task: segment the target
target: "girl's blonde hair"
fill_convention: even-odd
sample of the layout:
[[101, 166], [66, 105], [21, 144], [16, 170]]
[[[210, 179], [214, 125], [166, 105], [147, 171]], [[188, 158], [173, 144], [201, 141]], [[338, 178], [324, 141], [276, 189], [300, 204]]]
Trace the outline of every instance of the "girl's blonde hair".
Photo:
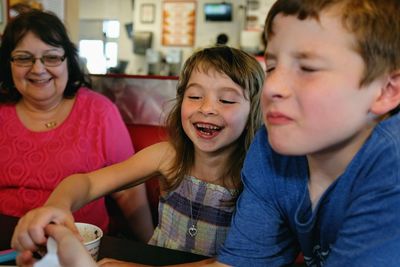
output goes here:
[[181, 108], [184, 94], [193, 71], [196, 70], [206, 73], [210, 70], [226, 74], [229, 77], [244, 90], [244, 96], [250, 100], [250, 111], [247, 123], [244, 131], [237, 141], [237, 145], [228, 162], [223, 177], [231, 177], [233, 183], [238, 190], [241, 190], [241, 186], [240, 173], [247, 150], [254, 136], [256, 131], [262, 125], [262, 118], [259, 100], [265, 74], [259, 62], [252, 56], [241, 50], [225, 46], [216, 46], [197, 51], [185, 62], [177, 86], [177, 92], [175, 104], [168, 116], [166, 122], [169, 135], [169, 141], [173, 146], [176, 152], [175, 160], [170, 171], [175, 178], [169, 185], [169, 190], [174, 189], [191, 170], [194, 164], [194, 147], [192, 142], [185, 133], [182, 126], [181, 115]]

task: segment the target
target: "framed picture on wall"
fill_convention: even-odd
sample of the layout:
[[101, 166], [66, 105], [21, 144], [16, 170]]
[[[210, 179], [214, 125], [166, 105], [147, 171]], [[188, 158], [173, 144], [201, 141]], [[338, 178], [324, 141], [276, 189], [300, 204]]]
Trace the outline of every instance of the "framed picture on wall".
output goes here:
[[193, 46], [194, 44], [195, 31], [196, 17], [196, 1], [175, 1], [164, 1], [163, 5], [162, 42], [163, 46]]
[[140, 19], [141, 23], [153, 23], [155, 20], [155, 5], [153, 4], [142, 4], [140, 7]]

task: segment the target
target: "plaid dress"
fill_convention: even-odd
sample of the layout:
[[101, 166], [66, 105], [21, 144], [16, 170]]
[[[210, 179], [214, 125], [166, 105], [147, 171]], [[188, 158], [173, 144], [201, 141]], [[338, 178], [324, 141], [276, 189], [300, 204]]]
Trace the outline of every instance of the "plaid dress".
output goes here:
[[[209, 256], [215, 256], [225, 240], [235, 206], [228, 203], [238, 192], [235, 190], [229, 190], [221, 186], [205, 182], [191, 176], [187, 176], [175, 190], [160, 198], [159, 207], [159, 222], [149, 243], [153, 245]], [[193, 225], [198, 229], [194, 236], [190, 235], [189, 229]]]

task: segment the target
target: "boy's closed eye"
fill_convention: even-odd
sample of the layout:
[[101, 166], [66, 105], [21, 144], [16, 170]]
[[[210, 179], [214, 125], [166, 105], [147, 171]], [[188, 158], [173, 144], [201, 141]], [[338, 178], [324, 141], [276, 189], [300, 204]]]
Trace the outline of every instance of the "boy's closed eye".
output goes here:
[[275, 70], [276, 65], [276, 61], [271, 59], [267, 60], [266, 58], [265, 62], [266, 72], [267, 74]]
[[300, 68], [303, 72], [314, 72], [318, 71], [318, 68], [310, 66], [305, 65], [301, 65]]
[[315, 72], [319, 71], [326, 70], [330, 65], [328, 60], [321, 56], [316, 55], [312, 54], [300, 54], [303, 56], [299, 58], [297, 62], [297, 66], [302, 72], [306, 72], [310, 73], [311, 72]]
[[266, 66], [266, 72], [267, 74], [272, 72], [273, 70], [274, 72], [275, 66]]

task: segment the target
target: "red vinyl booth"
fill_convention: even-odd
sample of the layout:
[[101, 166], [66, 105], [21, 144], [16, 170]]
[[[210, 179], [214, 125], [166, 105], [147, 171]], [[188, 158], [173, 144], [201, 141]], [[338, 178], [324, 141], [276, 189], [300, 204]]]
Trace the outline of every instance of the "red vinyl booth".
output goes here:
[[[161, 141], [166, 140], [166, 132], [165, 127], [161, 126], [138, 124], [126, 124], [134, 147], [136, 152], [150, 145]], [[128, 224], [119, 208], [113, 200], [109, 196], [106, 200], [107, 207], [110, 217], [110, 226], [109, 233], [112, 235], [129, 237], [133, 239]], [[145, 182], [149, 204], [151, 211], [154, 225], [156, 225], [158, 220], [158, 206], [160, 190], [159, 189], [158, 177], [153, 177]]]
[[[133, 144], [136, 152], [150, 145], [161, 141], [166, 140], [166, 131], [163, 126], [145, 125], [144, 124], [138, 125], [130, 124], [132, 125], [127, 125]], [[158, 206], [160, 190], [159, 191], [158, 177], [154, 177], [147, 181], [146, 182], [146, 186], [147, 194], [150, 206], [152, 213], [154, 223], [156, 224], [158, 217]]]

